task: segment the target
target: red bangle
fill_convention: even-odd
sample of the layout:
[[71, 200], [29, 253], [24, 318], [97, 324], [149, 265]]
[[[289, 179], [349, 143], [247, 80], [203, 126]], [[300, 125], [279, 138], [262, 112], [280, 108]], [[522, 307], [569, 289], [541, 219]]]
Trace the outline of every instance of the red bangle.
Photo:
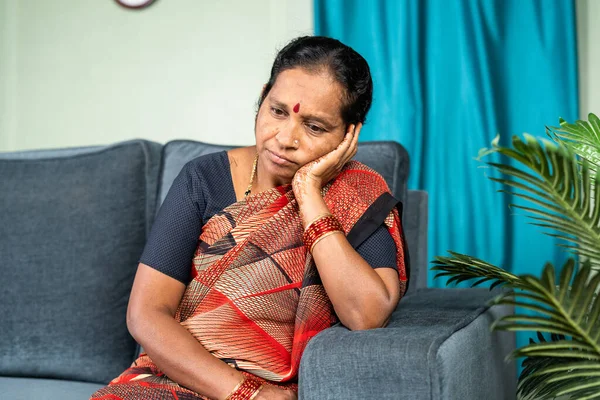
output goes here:
[[225, 400], [250, 400], [254, 399], [262, 387], [264, 385], [258, 380], [250, 377], [246, 377], [242, 383], [235, 388], [233, 392], [229, 394]]
[[335, 216], [331, 215], [325, 215], [312, 222], [306, 229], [303, 235], [303, 241], [306, 248], [312, 253], [313, 247], [318, 241], [331, 234], [338, 232], [344, 232], [342, 226]]

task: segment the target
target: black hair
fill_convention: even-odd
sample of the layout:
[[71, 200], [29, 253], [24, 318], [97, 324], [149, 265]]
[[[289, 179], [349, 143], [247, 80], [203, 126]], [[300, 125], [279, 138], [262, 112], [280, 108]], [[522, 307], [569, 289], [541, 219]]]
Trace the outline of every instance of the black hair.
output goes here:
[[279, 74], [284, 71], [295, 68], [302, 68], [312, 72], [317, 72], [323, 69], [329, 72], [344, 89], [341, 112], [342, 118], [346, 124], [364, 123], [372, 102], [373, 85], [369, 67], [365, 59], [354, 50], [335, 39], [321, 36], [302, 36], [294, 39], [278, 52], [273, 64], [269, 80], [265, 86], [258, 103], [259, 109], [272, 88]]

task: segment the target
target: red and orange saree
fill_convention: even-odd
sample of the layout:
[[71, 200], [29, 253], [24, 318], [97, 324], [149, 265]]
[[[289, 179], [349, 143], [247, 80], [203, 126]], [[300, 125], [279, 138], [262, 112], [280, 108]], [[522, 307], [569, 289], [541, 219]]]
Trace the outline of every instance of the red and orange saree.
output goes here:
[[[193, 262], [192, 280], [187, 287], [175, 317], [210, 353], [243, 372], [261, 378], [270, 383], [296, 391], [298, 370], [303, 350], [311, 338], [337, 321], [331, 304], [320, 280], [313, 258], [302, 243], [303, 228], [291, 184], [253, 195], [228, 207], [210, 219], [204, 226]], [[352, 243], [356, 245], [368, 235], [369, 225], [375, 229], [384, 222], [396, 244], [401, 294], [406, 288], [408, 271], [405, 265], [405, 250], [399, 213], [383, 178], [373, 170], [357, 162], [349, 162], [335, 180], [323, 189], [324, 199], [330, 210], [339, 220]], [[163, 374], [147, 355], [142, 354], [129, 369], [93, 395], [93, 399], [205, 399], [198, 394], [179, 385]]]

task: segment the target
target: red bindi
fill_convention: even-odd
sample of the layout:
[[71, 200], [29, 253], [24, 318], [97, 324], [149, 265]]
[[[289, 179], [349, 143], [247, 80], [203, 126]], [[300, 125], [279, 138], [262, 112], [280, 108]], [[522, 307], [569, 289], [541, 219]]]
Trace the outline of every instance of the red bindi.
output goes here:
[[293, 111], [296, 113], [298, 113], [300, 108], [300, 104], [298, 103], [294, 106]]

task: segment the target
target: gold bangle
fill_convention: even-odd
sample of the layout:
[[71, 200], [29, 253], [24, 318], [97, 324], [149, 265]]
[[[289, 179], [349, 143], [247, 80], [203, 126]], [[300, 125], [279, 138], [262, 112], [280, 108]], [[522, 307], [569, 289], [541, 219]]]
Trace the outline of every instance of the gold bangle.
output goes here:
[[311, 221], [311, 222], [307, 224], [305, 229], [303, 230], [305, 231], [313, 224], [319, 220], [320, 219], [327, 216], [332, 216], [334, 215], [328, 212], [329, 213], [324, 213], [320, 214], [312, 220]]
[[330, 231], [325, 233], [316, 239], [312, 245], [310, 249], [310, 253], [312, 254], [314, 248], [317, 243], [326, 237], [327, 237], [336, 233], [344, 233], [344, 232], [340, 230], [336, 230], [334, 231]]
[[246, 379], [246, 377], [244, 376], [241, 382], [238, 383], [234, 388], [228, 395], [224, 400], [229, 400], [234, 393], [238, 390], [245, 381]]
[[260, 392], [264, 385], [260, 385], [256, 390], [253, 395], [248, 399], [251, 400], [252, 400], [256, 398], [256, 397], [259, 393]]

